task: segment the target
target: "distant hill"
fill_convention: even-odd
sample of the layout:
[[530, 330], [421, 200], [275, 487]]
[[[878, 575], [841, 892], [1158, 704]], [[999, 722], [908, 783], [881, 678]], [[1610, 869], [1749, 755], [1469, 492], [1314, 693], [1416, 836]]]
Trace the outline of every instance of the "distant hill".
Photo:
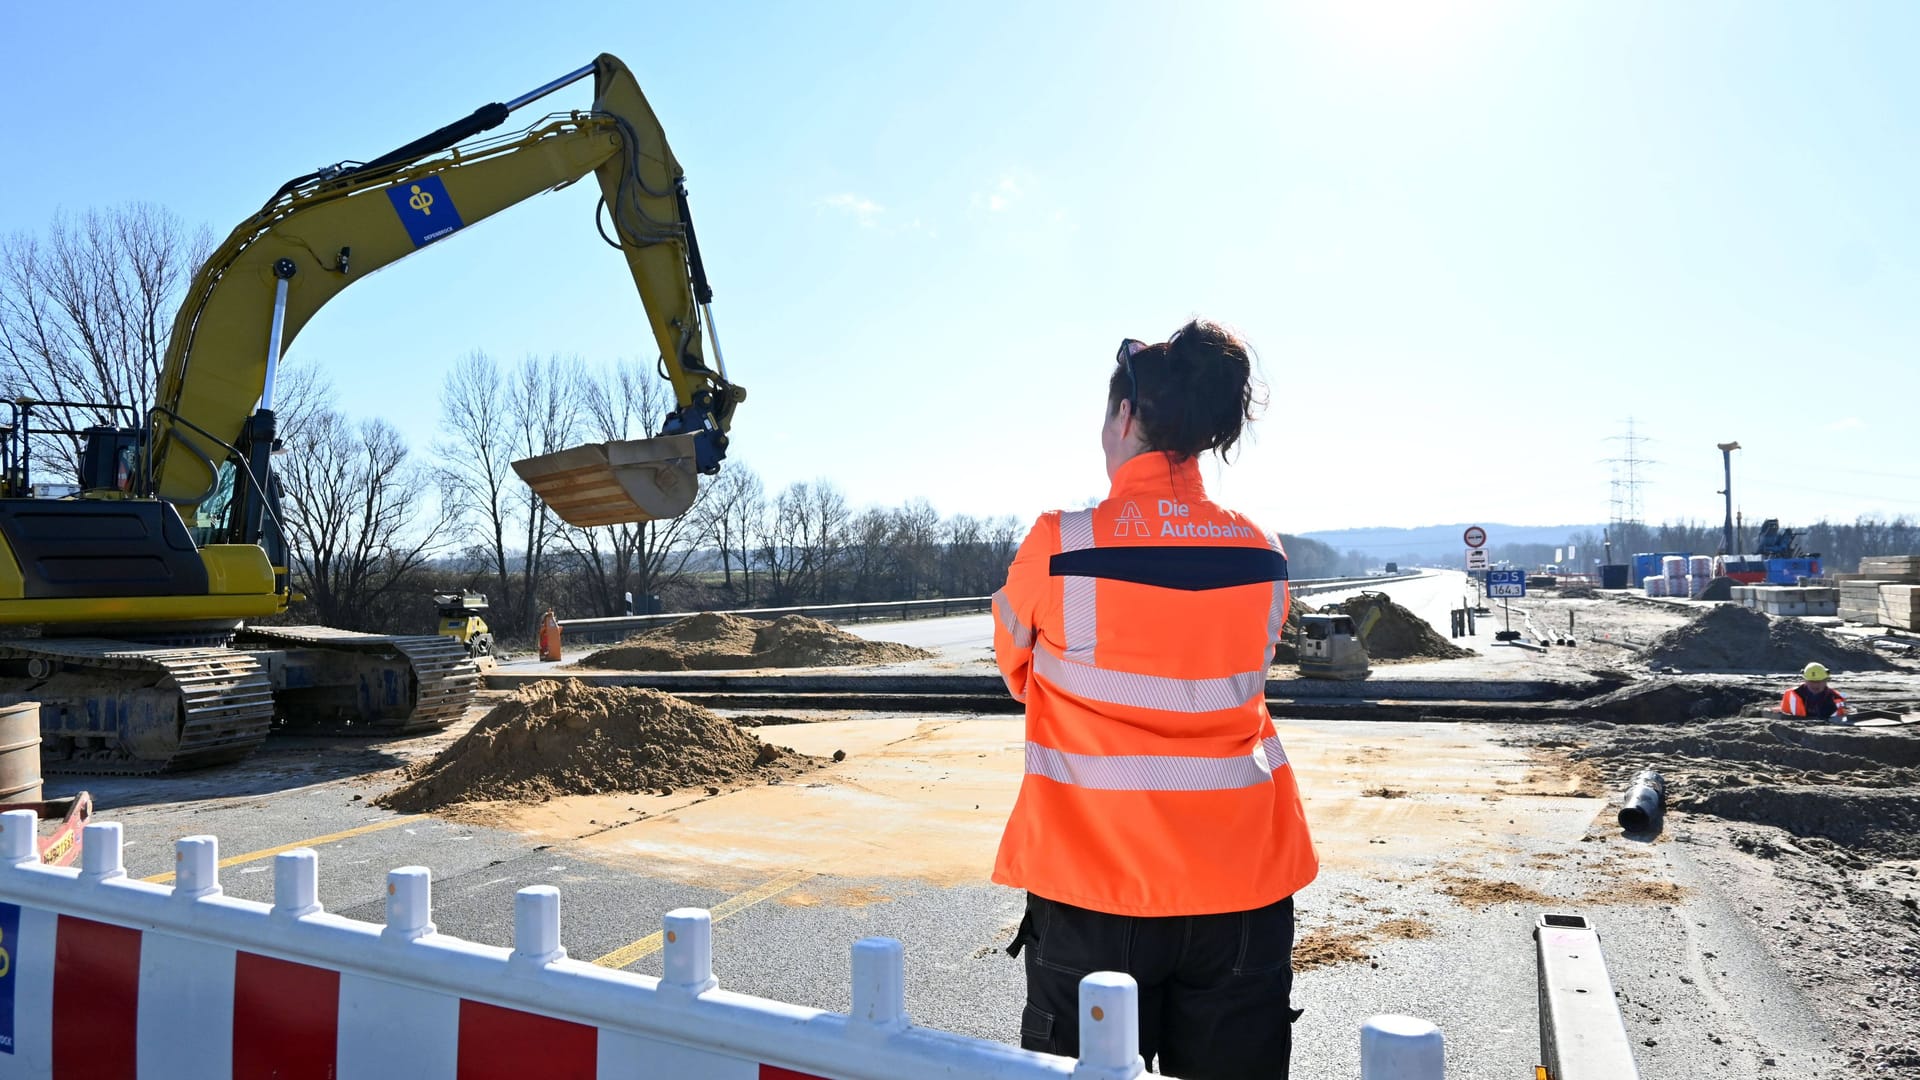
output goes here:
[[[1458, 559], [1464, 551], [1463, 534], [1472, 522], [1404, 528], [1382, 527], [1305, 532], [1299, 535], [1325, 544], [1342, 553], [1357, 551], [1377, 559], [1411, 556], [1423, 559]], [[1579, 524], [1536, 526], [1521, 526], [1479, 522], [1487, 532], [1489, 546], [1495, 548], [1517, 544], [1564, 545], [1574, 536], [1589, 532], [1598, 534], [1607, 527], [1602, 524]]]

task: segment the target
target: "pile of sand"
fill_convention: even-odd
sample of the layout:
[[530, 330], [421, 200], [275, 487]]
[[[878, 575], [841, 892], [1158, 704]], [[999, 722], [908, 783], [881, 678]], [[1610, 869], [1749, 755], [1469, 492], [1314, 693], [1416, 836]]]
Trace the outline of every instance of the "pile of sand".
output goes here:
[[685, 787], [739, 784], [793, 775], [817, 766], [817, 760], [764, 742], [704, 708], [653, 689], [590, 686], [571, 680], [565, 682], [543, 681], [526, 687], [498, 706], [432, 761], [412, 766], [406, 783], [380, 798], [379, 804], [401, 812], [421, 812], [456, 803], [496, 800], [536, 802], [562, 795], [663, 791]]
[[1656, 639], [1644, 657], [1651, 666], [1695, 672], [1792, 672], [1814, 661], [1837, 673], [1888, 670], [1894, 666], [1863, 642], [1832, 634], [1793, 619], [1776, 619], [1744, 607], [1721, 605], [1707, 611]]
[[1472, 651], [1457, 645], [1438, 633], [1428, 622], [1382, 593], [1361, 593], [1341, 603], [1338, 608], [1352, 618], [1371, 660], [1452, 659], [1474, 655]]
[[866, 665], [904, 662], [934, 657], [932, 652], [902, 644], [867, 640], [815, 619], [790, 614], [770, 622], [719, 613], [700, 613], [629, 637], [625, 642], [589, 655], [577, 663], [581, 667], [636, 671], [668, 671]]

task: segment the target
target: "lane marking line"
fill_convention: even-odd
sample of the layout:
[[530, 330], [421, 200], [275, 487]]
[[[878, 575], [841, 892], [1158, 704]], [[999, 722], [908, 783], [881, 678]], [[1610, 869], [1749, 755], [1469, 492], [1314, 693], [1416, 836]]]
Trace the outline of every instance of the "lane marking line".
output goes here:
[[[807, 871], [789, 871], [745, 892], [729, 898], [710, 910], [711, 921], [715, 923], [789, 890], [815, 877], [815, 873]], [[664, 942], [664, 931], [656, 932], [592, 960], [594, 965], [616, 969], [621, 969], [662, 949]]]
[[[341, 831], [278, 846], [233, 856], [220, 860], [217, 865], [221, 869], [269, 858], [285, 852], [311, 847], [420, 822], [425, 819], [419, 816], [401, 816]], [[142, 878], [146, 883], [169, 884], [176, 878], [173, 871]]]

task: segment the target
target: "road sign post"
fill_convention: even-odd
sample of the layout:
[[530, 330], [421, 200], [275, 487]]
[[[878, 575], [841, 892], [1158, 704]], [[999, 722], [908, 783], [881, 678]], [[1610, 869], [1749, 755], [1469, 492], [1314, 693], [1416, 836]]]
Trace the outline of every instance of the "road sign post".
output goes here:
[[1487, 573], [1487, 596], [1503, 599], [1504, 630], [1496, 636], [1499, 641], [1514, 641], [1520, 636], [1511, 629], [1511, 610], [1510, 599], [1524, 597], [1526, 593], [1526, 575], [1524, 570], [1512, 569], [1490, 569]]
[[1494, 569], [1487, 572], [1487, 595], [1496, 598], [1523, 598], [1526, 594], [1526, 571], [1515, 569]]

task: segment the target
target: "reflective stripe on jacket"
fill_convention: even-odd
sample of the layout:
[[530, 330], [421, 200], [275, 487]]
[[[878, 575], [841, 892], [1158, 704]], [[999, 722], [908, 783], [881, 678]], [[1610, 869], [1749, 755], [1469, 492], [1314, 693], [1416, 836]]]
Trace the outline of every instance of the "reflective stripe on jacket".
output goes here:
[[1826, 693], [1832, 704], [1831, 710], [1821, 707], [1817, 694], [1803, 684], [1785, 691], [1779, 711], [1788, 716], [1825, 718], [1846, 715], [1845, 697], [1838, 691], [1828, 688]]
[[1267, 673], [1288, 607], [1285, 553], [1277, 538], [1206, 498], [1197, 462], [1152, 452], [1132, 458], [1116, 472], [1110, 497], [1091, 510], [1043, 514], [1022, 545], [994, 602], [996, 659], [1010, 690], [1026, 707], [1026, 774], [997, 856], [992, 880], [1075, 906], [1122, 915], [1173, 916], [1251, 911], [1288, 897], [1315, 878], [1317, 865], [1294, 776], [1264, 704]]

